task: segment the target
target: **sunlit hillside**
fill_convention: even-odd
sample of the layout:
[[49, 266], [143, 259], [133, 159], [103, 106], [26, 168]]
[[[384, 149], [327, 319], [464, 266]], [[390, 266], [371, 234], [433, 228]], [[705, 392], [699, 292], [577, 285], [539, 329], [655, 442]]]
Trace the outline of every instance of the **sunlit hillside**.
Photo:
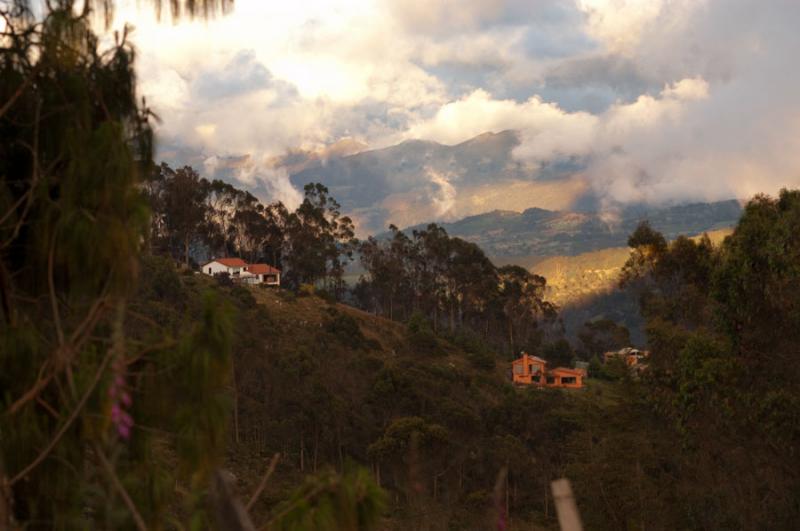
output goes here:
[[[575, 302], [616, 288], [621, 270], [630, 254], [630, 249], [626, 247], [615, 247], [572, 256], [556, 256], [543, 259], [530, 266], [531, 271], [543, 276], [547, 279], [547, 295], [549, 300], [563, 307]], [[719, 244], [733, 229], [719, 229], [707, 233], [713, 244]], [[701, 235], [693, 237], [696, 241]]]

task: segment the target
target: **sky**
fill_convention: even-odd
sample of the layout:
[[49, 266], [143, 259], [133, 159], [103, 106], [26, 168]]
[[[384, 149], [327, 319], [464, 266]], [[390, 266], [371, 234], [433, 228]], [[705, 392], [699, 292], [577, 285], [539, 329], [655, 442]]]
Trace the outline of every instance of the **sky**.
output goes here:
[[289, 183], [284, 154], [300, 150], [344, 154], [389, 146], [413, 138], [453, 145], [488, 131], [518, 130], [521, 141], [512, 156], [535, 174], [543, 165], [561, 160], [580, 160], [581, 174], [596, 195], [608, 204], [632, 202], [660, 203], [749, 197], [758, 192], [774, 194], [783, 186], [800, 186], [800, 71], [795, 65], [800, 43], [800, 0], [285, 0], [279, 1], [237, 0], [232, 14], [210, 21], [164, 23], [134, 2], [120, 2], [114, 25], [133, 24], [140, 92], [159, 117], [160, 156], [175, 163], [198, 163], [210, 174], [222, 160], [234, 163], [238, 183], [293, 206], [301, 196]]

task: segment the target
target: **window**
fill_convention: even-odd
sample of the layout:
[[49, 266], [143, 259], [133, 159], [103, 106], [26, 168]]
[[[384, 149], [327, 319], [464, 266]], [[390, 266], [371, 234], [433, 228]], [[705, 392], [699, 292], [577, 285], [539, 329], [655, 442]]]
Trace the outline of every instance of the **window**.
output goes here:
[[562, 377], [560, 381], [564, 384], [575, 384], [576, 382], [576, 377]]
[[540, 375], [536, 374], [536, 375], [532, 377], [532, 381], [536, 383], [538, 383], [542, 380], [541, 379]]
[[210, 274], [212, 273], [212, 269], [210, 266], [208, 269], [208, 273]]

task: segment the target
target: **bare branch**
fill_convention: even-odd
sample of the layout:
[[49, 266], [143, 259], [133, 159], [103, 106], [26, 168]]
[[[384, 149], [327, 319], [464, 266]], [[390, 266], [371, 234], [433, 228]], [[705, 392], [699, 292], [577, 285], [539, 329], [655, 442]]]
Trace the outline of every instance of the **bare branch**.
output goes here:
[[97, 370], [93, 380], [67, 420], [50, 442], [31, 463], [24, 468], [9, 480], [8, 485], [10, 487], [28, 474], [44, 460], [58, 443], [61, 438], [73, 423], [93, 392], [109, 362], [114, 349], [109, 349]]
[[250, 511], [251, 509], [258, 499], [266, 486], [269, 479], [273, 473], [280, 457], [280, 453], [275, 453], [271, 460], [263, 477], [257, 489], [253, 494], [245, 507], [246, 511]]
[[102, 465], [112, 484], [126, 505], [139, 531], [147, 531], [147, 527], [142, 517], [128, 493], [122, 484], [113, 467], [106, 457], [98, 444], [95, 444], [95, 451]]
[[28, 77], [24, 80], [14, 93], [4, 105], [0, 109], [0, 118], [2, 118], [5, 114], [13, 105], [16, 101], [24, 92], [27, 88], [33, 81], [37, 73], [37, 68], [35, 67]]

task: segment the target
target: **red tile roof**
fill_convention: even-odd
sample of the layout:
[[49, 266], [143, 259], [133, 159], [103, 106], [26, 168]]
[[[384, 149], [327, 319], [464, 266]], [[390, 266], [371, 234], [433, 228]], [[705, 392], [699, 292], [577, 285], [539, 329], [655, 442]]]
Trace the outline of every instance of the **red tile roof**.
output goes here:
[[248, 272], [255, 274], [280, 274], [280, 270], [271, 266], [267, 264], [252, 264], [248, 266]]
[[228, 267], [243, 267], [248, 266], [246, 262], [239, 258], [220, 258], [213, 260], [208, 263], [217, 262]]

